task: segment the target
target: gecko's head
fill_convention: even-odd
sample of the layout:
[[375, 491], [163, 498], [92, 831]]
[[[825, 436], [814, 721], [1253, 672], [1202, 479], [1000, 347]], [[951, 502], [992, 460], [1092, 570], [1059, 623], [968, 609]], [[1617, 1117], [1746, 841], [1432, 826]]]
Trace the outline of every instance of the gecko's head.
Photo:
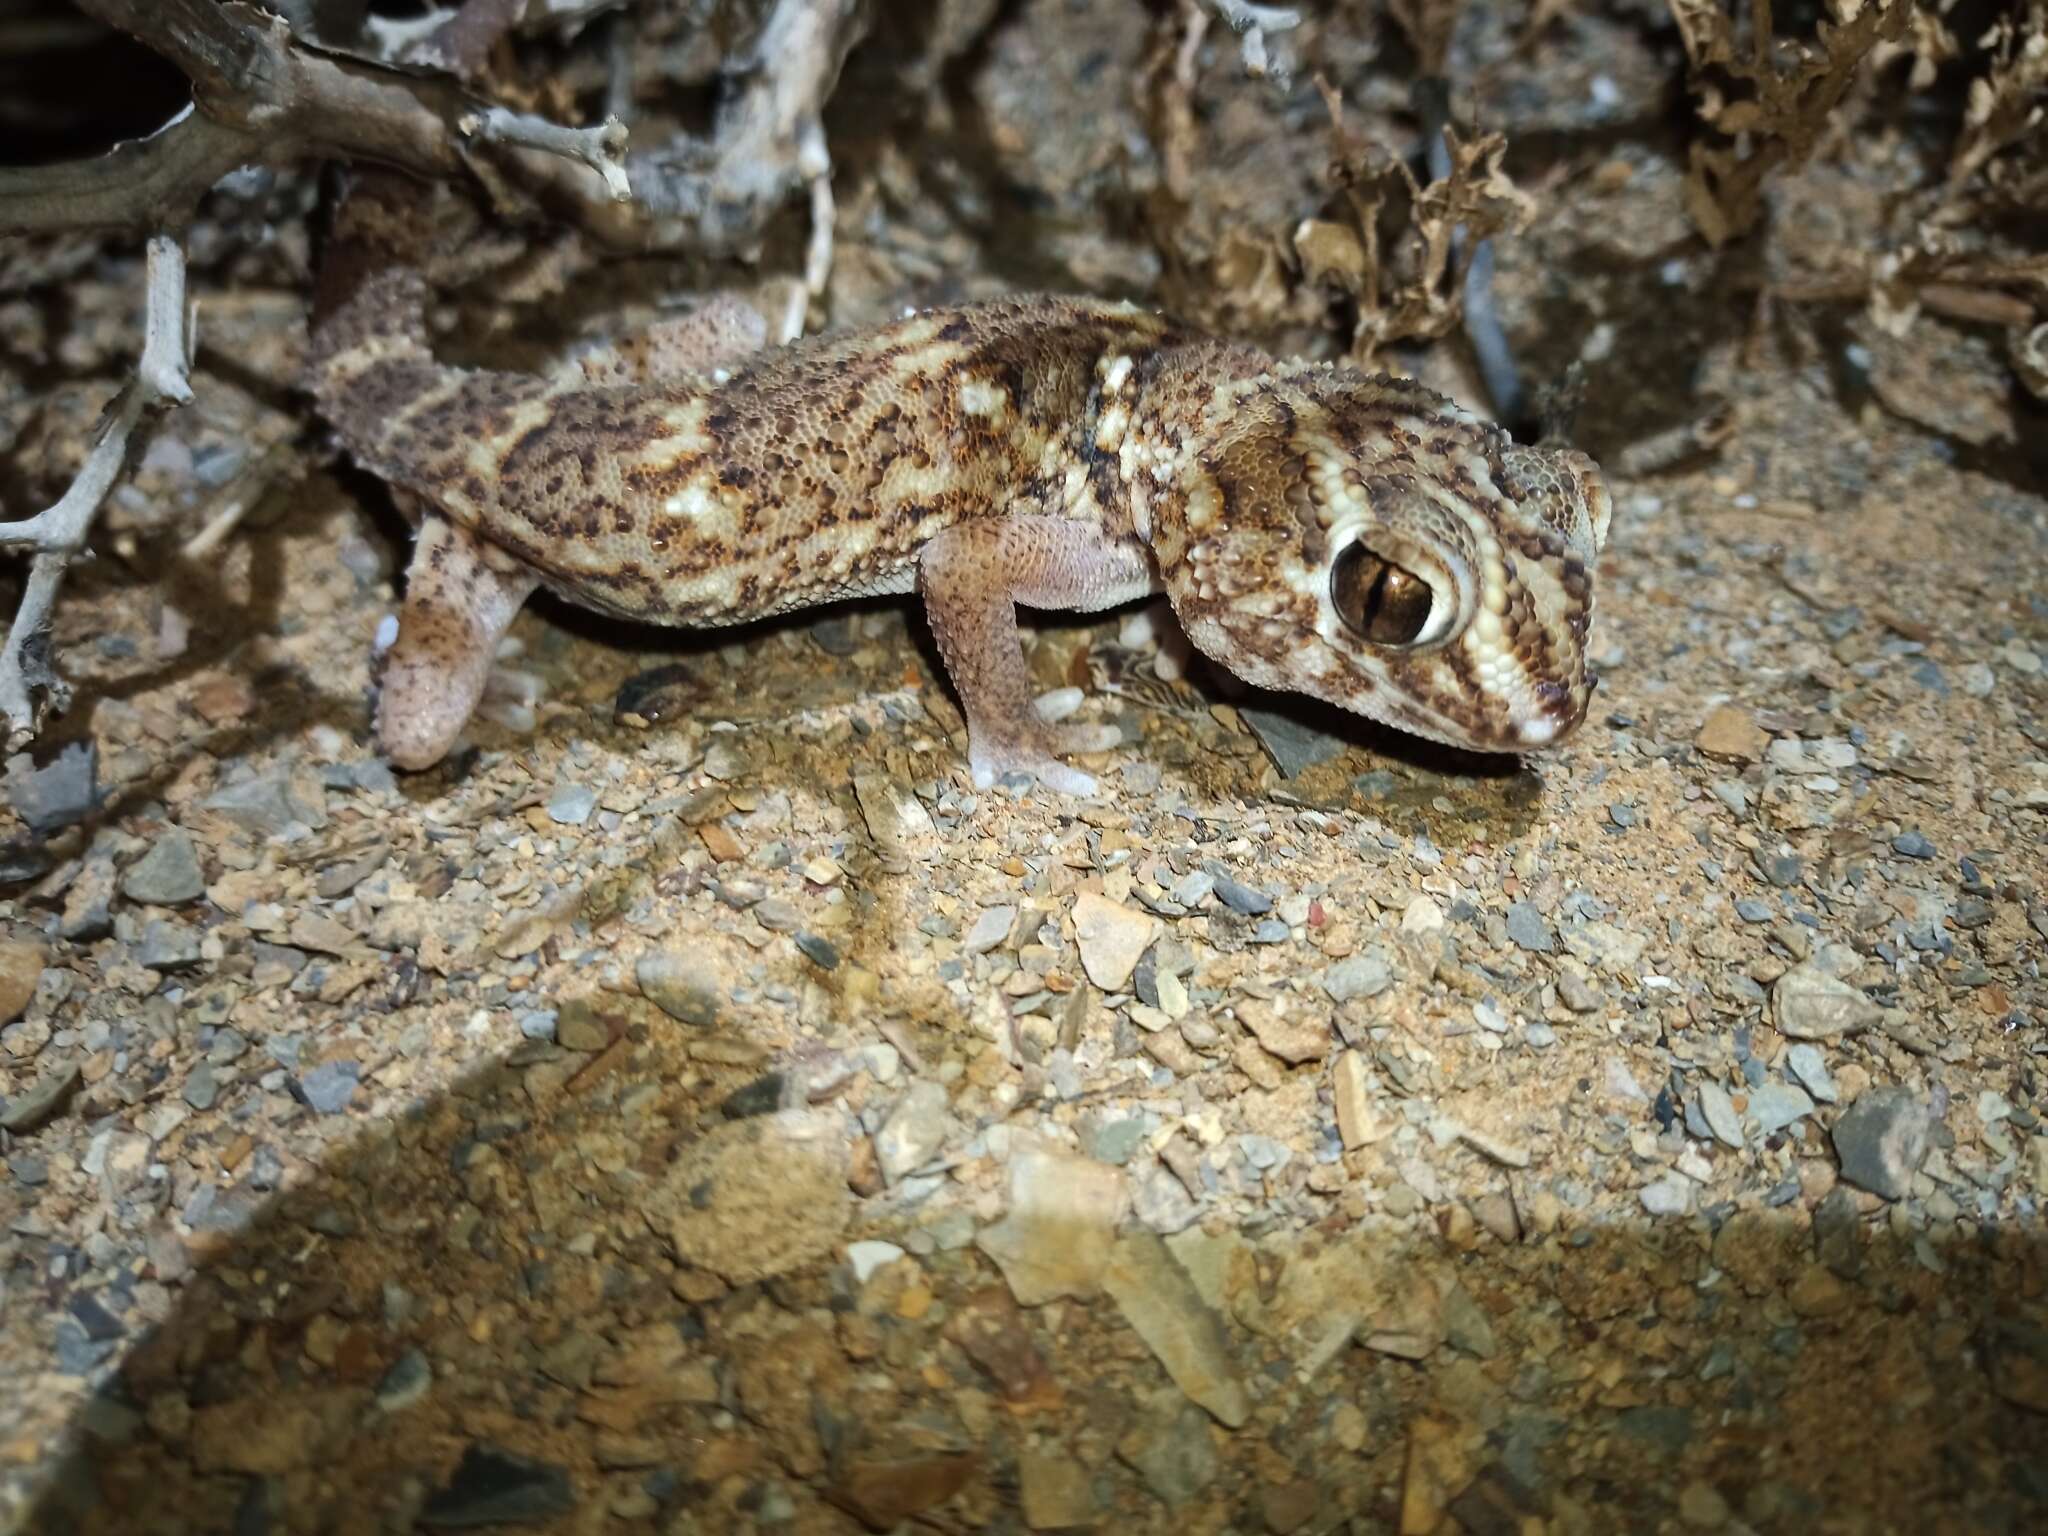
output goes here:
[[1389, 398], [1361, 379], [1358, 401], [1255, 401], [1204, 461], [1154, 538], [1171, 601], [1191, 640], [1211, 658], [1258, 686], [1301, 692], [1440, 742], [1476, 751], [1517, 752], [1550, 745], [1579, 725], [1595, 685], [1586, 662], [1595, 563], [1607, 531], [1611, 503], [1596, 465], [1575, 450], [1518, 448], [1500, 431], [1442, 401], [1438, 412], [1413, 408], [1420, 391]]

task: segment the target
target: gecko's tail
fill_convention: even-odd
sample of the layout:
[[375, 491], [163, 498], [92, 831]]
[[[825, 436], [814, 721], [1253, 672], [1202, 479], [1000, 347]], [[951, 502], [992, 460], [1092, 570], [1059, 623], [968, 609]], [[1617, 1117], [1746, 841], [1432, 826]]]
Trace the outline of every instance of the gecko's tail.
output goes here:
[[366, 467], [387, 475], [391, 431], [402, 403], [419, 398], [442, 373], [428, 345], [426, 327], [427, 282], [423, 272], [431, 226], [424, 190], [390, 171], [354, 171], [333, 218], [316, 281], [305, 382], [320, 410]]

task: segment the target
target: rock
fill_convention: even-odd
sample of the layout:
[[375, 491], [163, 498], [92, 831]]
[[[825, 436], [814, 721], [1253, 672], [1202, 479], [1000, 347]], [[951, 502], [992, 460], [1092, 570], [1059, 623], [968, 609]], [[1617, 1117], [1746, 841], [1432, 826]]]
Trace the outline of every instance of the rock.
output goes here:
[[46, 967], [46, 956], [41, 946], [26, 941], [0, 941], [0, 1027], [12, 1023], [20, 1017], [34, 996]]
[[317, 831], [326, 825], [325, 806], [299, 798], [301, 793], [294, 785], [289, 770], [280, 768], [223, 788], [202, 802], [200, 808], [213, 812], [245, 831], [264, 838], [280, 835], [297, 822]]
[[1373, 948], [1349, 956], [1326, 969], [1321, 980], [1322, 987], [1332, 1000], [1340, 1003], [1359, 998], [1370, 998], [1384, 991], [1392, 982], [1392, 973], [1383, 950]]
[[576, 1510], [576, 1498], [568, 1472], [559, 1465], [523, 1458], [487, 1445], [472, 1444], [466, 1448], [449, 1482], [428, 1497], [417, 1518], [419, 1524], [436, 1529], [469, 1528], [505, 1524], [534, 1524], [561, 1519]]
[[82, 1069], [76, 1062], [67, 1062], [46, 1074], [26, 1091], [6, 1101], [0, 1111], [0, 1129], [12, 1134], [24, 1135], [39, 1128], [57, 1114], [81, 1085]]
[[1210, 1422], [1201, 1409], [1174, 1393], [1160, 1393], [1116, 1445], [1116, 1455], [1138, 1473], [1154, 1496], [1172, 1508], [1187, 1504], [1203, 1493], [1217, 1475], [1218, 1463]]
[[721, 992], [698, 961], [678, 951], [652, 951], [642, 954], [635, 964], [635, 979], [642, 993], [666, 1014], [682, 1023], [707, 1028], [717, 1023]]
[[1251, 1031], [1264, 1051], [1292, 1065], [1319, 1060], [1332, 1044], [1332, 1034], [1326, 1019], [1319, 1017], [1284, 1017], [1275, 1005], [1255, 1000], [1243, 1000], [1233, 1006], [1238, 1020]]
[[1704, 1081], [1697, 1090], [1697, 1102], [1709, 1129], [1717, 1140], [1737, 1150], [1742, 1149], [1745, 1144], [1741, 1117], [1735, 1109], [1730, 1095], [1718, 1084]]
[[1694, 747], [1703, 754], [1726, 760], [1748, 763], [1762, 760], [1770, 739], [1768, 734], [1753, 721], [1747, 712], [1733, 705], [1723, 703], [1709, 712], [1695, 737]]
[[186, 1103], [196, 1110], [205, 1111], [213, 1107], [218, 1095], [218, 1082], [214, 1070], [209, 1064], [202, 1062], [193, 1068], [184, 1085], [182, 1095]]
[[1750, 1094], [1749, 1111], [1757, 1119], [1760, 1135], [1769, 1137], [1814, 1111], [1814, 1101], [1806, 1092], [1796, 1086], [1767, 1082]]
[[1338, 1057], [1333, 1073], [1333, 1093], [1337, 1123], [1341, 1140], [1346, 1150], [1354, 1150], [1385, 1138], [1393, 1129], [1391, 1123], [1383, 1123], [1373, 1108], [1369, 1069], [1362, 1052], [1348, 1049]]
[[827, 1491], [827, 1498], [875, 1533], [891, 1532], [910, 1521], [912, 1517], [946, 1502], [967, 1487], [979, 1470], [979, 1458], [970, 1451], [913, 1456], [900, 1459], [848, 1458], [838, 1465], [836, 1478]]
[[1098, 1516], [1091, 1475], [1085, 1463], [1062, 1451], [1025, 1450], [1019, 1453], [1018, 1470], [1021, 1502], [1026, 1525], [1032, 1530], [1065, 1530], [1092, 1525]]
[[1800, 963], [1784, 973], [1772, 987], [1773, 1019], [1781, 1032], [1796, 1040], [1830, 1039], [1879, 1026], [1884, 1010], [1864, 993], [1826, 971], [1816, 959]]
[[856, 773], [853, 780], [857, 803], [880, 852], [886, 859], [931, 858], [943, 846], [930, 814], [909, 786], [883, 773]]
[[1639, 1196], [1644, 1209], [1653, 1216], [1677, 1216], [1687, 1214], [1692, 1207], [1694, 1186], [1690, 1180], [1674, 1172], [1665, 1175], [1642, 1189]]
[[410, 1349], [386, 1370], [375, 1390], [375, 1400], [378, 1408], [385, 1413], [395, 1413], [423, 1399], [432, 1385], [433, 1375], [431, 1364], [424, 1353], [417, 1349]]
[[986, 908], [980, 912], [962, 943], [962, 947], [970, 954], [983, 954], [1006, 943], [1016, 922], [1018, 908], [1006, 905]]
[[874, 1138], [877, 1161], [886, 1183], [894, 1184], [931, 1160], [944, 1144], [952, 1123], [947, 1111], [948, 1100], [945, 1088], [935, 1081], [923, 1080], [913, 1083], [898, 1100]]
[[298, 1094], [309, 1107], [322, 1114], [338, 1114], [348, 1109], [360, 1077], [360, 1063], [346, 1059], [336, 1059], [318, 1065], [300, 1076], [298, 1083]]
[[1527, 902], [1518, 900], [1510, 903], [1506, 912], [1505, 925], [1509, 939], [1519, 948], [1532, 953], [1551, 954], [1557, 947], [1557, 937], [1550, 924], [1534, 906]]
[[783, 1274], [827, 1255], [835, 1248], [850, 1216], [849, 1152], [839, 1117], [831, 1114], [794, 1110], [719, 1124], [681, 1151], [642, 1198], [649, 1224], [668, 1235], [683, 1263], [713, 1272], [733, 1284], [745, 1284]]
[[1429, 1536], [1445, 1525], [1449, 1503], [1471, 1482], [1472, 1471], [1455, 1426], [1436, 1417], [1421, 1417], [1412, 1421], [1404, 1464], [1398, 1526], [1399, 1536]]
[[999, 1265], [1014, 1298], [1030, 1307], [1063, 1296], [1085, 1299], [1100, 1290], [1116, 1232], [1127, 1205], [1127, 1180], [1120, 1169], [1089, 1160], [1033, 1147], [1016, 1153], [1010, 1165], [1010, 1207], [1003, 1219], [978, 1233], [976, 1245]]
[[1251, 1415], [1251, 1398], [1231, 1355], [1222, 1319], [1204, 1301], [1189, 1276], [1158, 1236], [1149, 1233], [1132, 1235], [1116, 1242], [1101, 1284], [1183, 1393], [1229, 1428], [1241, 1427]]
[[1160, 926], [1157, 918], [1133, 910], [1096, 893], [1084, 891], [1077, 896], [1073, 910], [1073, 923], [1083, 965], [1092, 983], [1104, 992], [1119, 992], [1126, 987], [1141, 955], [1157, 935]]
[[847, 1256], [856, 1284], [863, 1285], [878, 1270], [906, 1256], [906, 1251], [893, 1243], [877, 1240], [862, 1240], [848, 1245]]
[[1820, 1202], [1813, 1214], [1813, 1229], [1815, 1257], [1839, 1278], [1854, 1280], [1861, 1271], [1863, 1240], [1862, 1222], [1855, 1197], [1845, 1184], [1837, 1184]]
[[204, 894], [205, 884], [193, 838], [182, 829], [174, 828], [160, 836], [144, 855], [129, 868], [122, 881], [121, 890], [128, 899], [142, 904], [166, 906], [181, 904], [195, 900]]
[[1293, 779], [1309, 769], [1342, 755], [1349, 745], [1345, 740], [1305, 725], [1287, 715], [1255, 707], [1239, 706], [1238, 716], [1251, 730], [1285, 779]]
[[1928, 1155], [1933, 1121], [1927, 1106], [1914, 1094], [1898, 1086], [1868, 1089], [1836, 1122], [1831, 1135], [1845, 1181], [1890, 1200], [1902, 1199], [1910, 1192], [1912, 1178]]
[[1824, 1055], [1818, 1047], [1801, 1041], [1787, 1049], [1785, 1060], [1788, 1070], [1797, 1078], [1814, 1100], [1824, 1103], [1836, 1103], [1839, 1096], [1837, 1087], [1829, 1073]]
[[611, 1031], [601, 1010], [603, 999], [586, 994], [564, 998], [553, 1018], [552, 1036], [566, 1049], [582, 1052], [593, 1052], [604, 1049], [611, 1041]]
[[1287, 1536], [1305, 1526], [1315, 1516], [1323, 1501], [1321, 1491], [1314, 1482], [1304, 1479], [1295, 1479], [1277, 1485], [1267, 1484], [1260, 1489], [1260, 1510], [1266, 1530], [1274, 1536]]

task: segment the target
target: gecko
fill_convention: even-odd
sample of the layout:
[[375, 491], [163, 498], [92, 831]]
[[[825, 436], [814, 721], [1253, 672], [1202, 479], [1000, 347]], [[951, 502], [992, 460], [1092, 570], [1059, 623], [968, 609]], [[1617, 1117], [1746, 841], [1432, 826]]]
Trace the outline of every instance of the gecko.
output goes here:
[[1519, 753], [1556, 744], [1583, 720], [1595, 682], [1587, 661], [1595, 570], [1610, 522], [1611, 498], [1594, 460], [1573, 448], [1517, 445], [1500, 427], [1416, 382], [1322, 362], [1282, 360], [1125, 303], [1040, 294], [918, 310], [886, 324], [766, 348], [758, 316], [716, 306], [550, 375], [466, 369], [439, 362], [427, 339], [428, 284], [419, 266], [391, 257], [407, 207], [371, 185], [344, 202], [320, 279], [308, 373], [315, 402], [355, 460], [398, 490], [418, 525], [395, 639], [385, 656], [374, 725], [381, 750], [401, 769], [427, 769], [447, 755], [477, 705], [499, 643], [527, 597], [543, 585], [575, 604], [631, 620], [686, 627], [729, 625], [856, 597], [917, 593], [966, 722], [968, 768], [977, 789], [1019, 773], [1062, 793], [1093, 793], [1096, 780], [1066, 759], [1111, 749], [1115, 727], [1042, 719], [1020, 642], [1017, 608], [1103, 611], [1163, 592], [1192, 646], [1250, 685], [1305, 694], [1436, 742], [1485, 753]]

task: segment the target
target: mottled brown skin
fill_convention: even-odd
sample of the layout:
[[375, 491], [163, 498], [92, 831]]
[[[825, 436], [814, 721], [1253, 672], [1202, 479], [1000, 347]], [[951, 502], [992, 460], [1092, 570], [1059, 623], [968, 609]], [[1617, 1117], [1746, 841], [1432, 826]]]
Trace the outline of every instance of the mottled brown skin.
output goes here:
[[[1557, 740], [1585, 714], [1593, 565], [1606, 530], [1608, 498], [1592, 462], [1573, 452], [1515, 447], [1502, 432], [1413, 383], [1269, 358], [1254, 350], [1190, 334], [1135, 308], [1076, 298], [1025, 297], [914, 314], [888, 325], [748, 354], [760, 337], [740, 311], [717, 306], [656, 338], [549, 377], [458, 370], [437, 364], [422, 340], [423, 279], [406, 267], [344, 262], [323, 295], [311, 379], [321, 406], [362, 463], [418, 500], [424, 520], [380, 703], [378, 734], [395, 763], [424, 768], [446, 752], [474, 709], [497, 641], [535, 583], [603, 612], [670, 625], [722, 625], [863, 594], [919, 592], [965, 712], [976, 784], [1019, 770], [1072, 792], [1094, 787], [1059, 754], [1103, 749], [1114, 732], [1041, 722], [1018, 644], [1015, 604], [1094, 611], [1164, 589], [1195, 645], [1250, 682], [1305, 692], [1433, 738], [1478, 750], [1516, 750]], [[1350, 610], [1388, 591], [1405, 595], [1373, 615]]]

